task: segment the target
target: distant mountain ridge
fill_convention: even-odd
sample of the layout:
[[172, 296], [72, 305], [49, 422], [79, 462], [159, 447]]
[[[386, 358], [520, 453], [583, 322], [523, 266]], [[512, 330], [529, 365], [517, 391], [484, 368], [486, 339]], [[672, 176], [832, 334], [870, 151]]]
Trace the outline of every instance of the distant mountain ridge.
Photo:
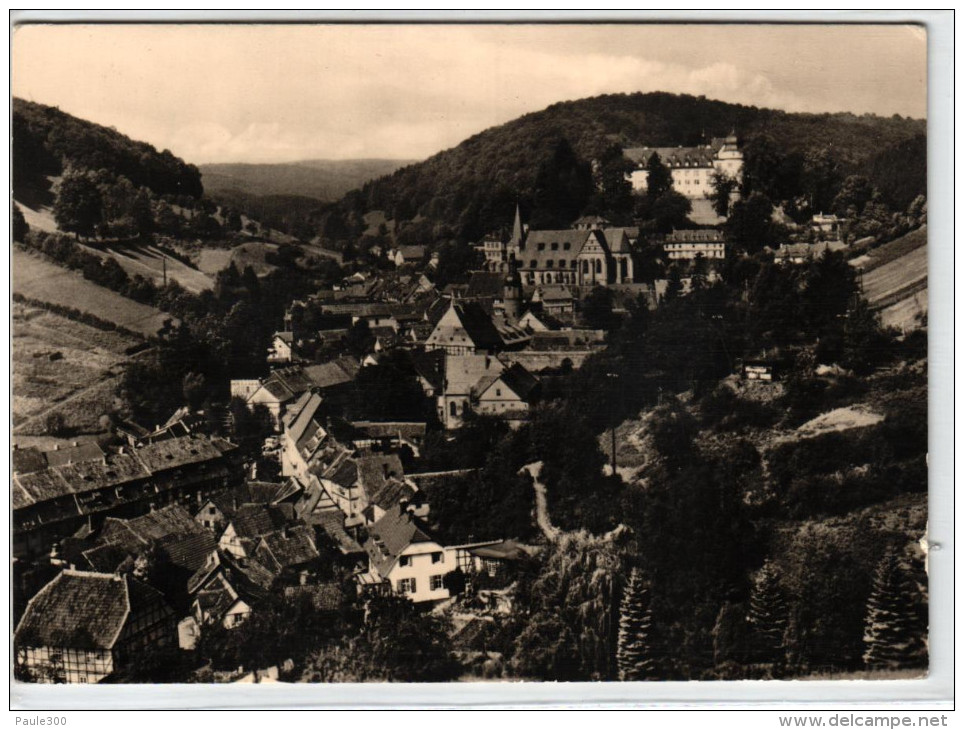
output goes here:
[[371, 180], [388, 174], [417, 161], [372, 158], [339, 160], [313, 159], [287, 163], [216, 163], [199, 165], [206, 192], [216, 194], [231, 191], [257, 196], [286, 195], [314, 198], [323, 202], [335, 201], [351, 190], [359, 187]]

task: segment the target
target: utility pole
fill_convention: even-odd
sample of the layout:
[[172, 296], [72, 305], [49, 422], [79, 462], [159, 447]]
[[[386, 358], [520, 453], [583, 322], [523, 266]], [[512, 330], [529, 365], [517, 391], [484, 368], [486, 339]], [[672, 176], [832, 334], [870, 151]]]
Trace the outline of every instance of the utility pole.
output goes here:
[[[611, 428], [611, 443], [612, 473], [614, 477], [617, 475], [616, 438], [616, 423], [614, 419]], [[609, 372], [606, 376], [614, 381], [620, 377], [617, 373]]]

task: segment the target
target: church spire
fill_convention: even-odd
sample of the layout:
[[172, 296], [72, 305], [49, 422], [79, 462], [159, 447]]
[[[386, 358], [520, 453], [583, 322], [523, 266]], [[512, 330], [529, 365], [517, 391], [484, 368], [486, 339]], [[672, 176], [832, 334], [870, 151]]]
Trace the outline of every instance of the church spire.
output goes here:
[[517, 202], [511, 242], [517, 245], [522, 243], [523, 237], [523, 230], [521, 220], [520, 208]]

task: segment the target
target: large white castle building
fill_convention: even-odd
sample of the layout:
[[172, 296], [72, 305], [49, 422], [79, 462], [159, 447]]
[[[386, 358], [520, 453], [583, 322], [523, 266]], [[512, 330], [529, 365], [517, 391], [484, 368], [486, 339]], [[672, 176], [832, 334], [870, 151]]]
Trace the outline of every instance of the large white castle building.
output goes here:
[[742, 180], [744, 161], [735, 133], [723, 138], [714, 138], [708, 145], [695, 147], [650, 147], [626, 148], [623, 154], [637, 166], [628, 176], [635, 191], [645, 191], [647, 187], [647, 164], [654, 153], [658, 154], [662, 162], [671, 172], [674, 190], [691, 199], [705, 199], [713, 190], [713, 177], [715, 173], [721, 173], [738, 182]]

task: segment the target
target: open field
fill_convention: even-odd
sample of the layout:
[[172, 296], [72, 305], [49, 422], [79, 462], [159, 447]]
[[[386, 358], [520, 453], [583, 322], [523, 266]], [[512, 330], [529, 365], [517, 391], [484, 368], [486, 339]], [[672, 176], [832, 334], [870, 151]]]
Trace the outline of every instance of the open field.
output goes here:
[[204, 290], [213, 288], [213, 279], [203, 272], [165, 254], [153, 246], [148, 245], [134, 246], [118, 246], [107, 243], [103, 248], [83, 247], [87, 252], [103, 257], [113, 257], [129, 276], [139, 275], [159, 286], [163, 285], [165, 261], [167, 280], [175, 280], [185, 289], [193, 293], [199, 293]]
[[97, 433], [101, 430], [98, 421], [101, 415], [116, 410], [114, 391], [124, 363], [129, 359], [124, 350], [138, 344], [135, 340], [113, 332], [105, 332], [36, 308], [13, 304], [12, 362], [13, 386], [12, 417], [15, 435], [44, 435], [46, 416], [60, 412], [70, 433]]
[[278, 248], [277, 244], [261, 242], [251, 242], [242, 244], [231, 249], [204, 249], [199, 253], [198, 267], [204, 274], [211, 276], [228, 267], [233, 262], [238, 271], [242, 272], [246, 266], [251, 266], [258, 276], [264, 276], [278, 268], [266, 262], [265, 254], [277, 252]]
[[12, 288], [14, 293], [32, 299], [80, 310], [146, 336], [153, 336], [162, 328], [166, 319], [176, 319], [152, 307], [133, 301], [84, 279], [79, 273], [67, 270], [15, 247], [13, 251]]

